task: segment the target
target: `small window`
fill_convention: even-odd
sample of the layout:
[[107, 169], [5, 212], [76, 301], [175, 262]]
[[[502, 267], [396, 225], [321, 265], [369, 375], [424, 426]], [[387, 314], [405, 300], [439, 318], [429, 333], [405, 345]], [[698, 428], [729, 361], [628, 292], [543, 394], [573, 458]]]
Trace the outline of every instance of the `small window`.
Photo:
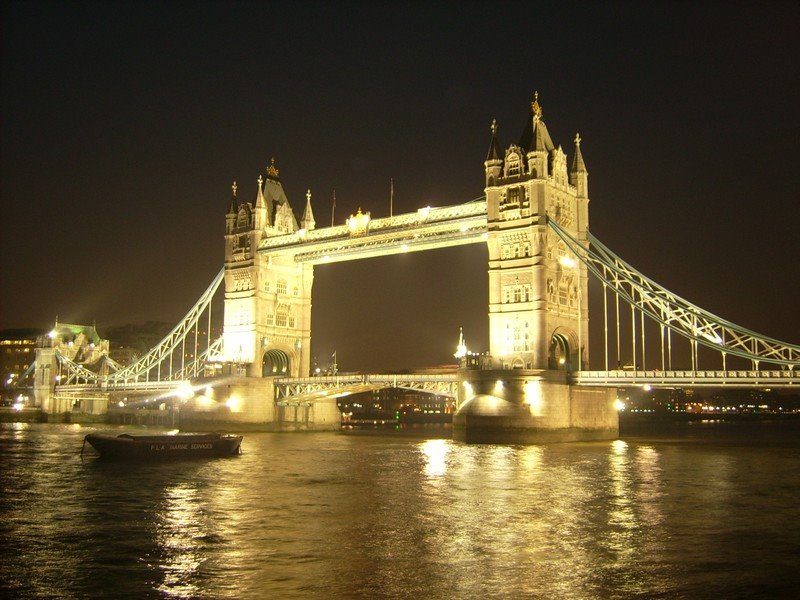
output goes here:
[[276, 290], [278, 294], [286, 294], [287, 292], [287, 283], [285, 279], [279, 279], [277, 282]]

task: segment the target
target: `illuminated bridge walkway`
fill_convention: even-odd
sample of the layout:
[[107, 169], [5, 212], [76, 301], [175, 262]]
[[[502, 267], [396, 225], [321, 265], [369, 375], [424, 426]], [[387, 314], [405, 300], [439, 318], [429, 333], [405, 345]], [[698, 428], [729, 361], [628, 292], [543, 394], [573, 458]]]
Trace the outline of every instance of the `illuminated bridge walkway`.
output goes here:
[[[732, 387], [786, 387], [800, 385], [800, 347], [760, 335], [721, 318], [681, 298], [637, 271], [589, 233], [587, 241], [579, 241], [552, 219], [546, 218], [547, 225], [560, 241], [560, 262], [566, 270], [580, 263], [602, 284], [603, 318], [593, 315], [592, 324], [602, 323], [602, 330], [594, 333], [595, 345], [603, 338], [602, 370], [589, 370], [576, 355], [549, 367], [567, 370], [568, 381], [575, 385], [624, 387], [646, 385], [662, 387], [721, 386]], [[212, 340], [211, 304], [222, 288], [223, 274], [221, 270], [183, 320], [156, 346], [133, 364], [123, 367], [107, 359], [100, 370], [80, 362], [63, 348], [54, 348], [57, 370], [54, 394], [64, 396], [123, 390], [169, 394], [196, 381], [222, 376], [222, 364], [232, 362], [220, 338]], [[325, 262], [350, 252], [367, 252], [372, 245], [381, 253], [426, 249], [428, 241], [440, 236], [443, 244], [486, 243], [486, 201], [474, 201], [462, 206], [428, 210], [423, 216], [409, 217], [403, 235], [378, 229], [347, 240], [338, 228], [316, 230], [315, 236], [326, 241], [318, 252], [298, 255], [300, 260]], [[276, 402], [308, 401], [320, 397], [386, 387], [405, 387], [438, 394], [456, 395], [456, 375], [368, 375], [274, 379]], [[300, 243], [295, 234], [270, 239], [272, 246]], [[422, 221], [424, 236], [414, 237], [414, 224]], [[580, 302], [587, 302], [577, 294], [577, 315], [582, 314]], [[394, 222], [405, 223], [401, 215]], [[578, 348], [586, 341], [578, 339]]]

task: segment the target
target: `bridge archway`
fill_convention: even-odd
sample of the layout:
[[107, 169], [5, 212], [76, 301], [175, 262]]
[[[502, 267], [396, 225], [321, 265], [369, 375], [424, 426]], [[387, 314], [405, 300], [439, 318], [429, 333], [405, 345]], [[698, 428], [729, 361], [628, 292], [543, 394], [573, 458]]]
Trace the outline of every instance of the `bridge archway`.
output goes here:
[[262, 377], [283, 376], [287, 376], [291, 374], [291, 364], [292, 360], [289, 354], [282, 350], [276, 349], [270, 349], [265, 352], [262, 359]]
[[576, 356], [573, 348], [578, 345], [571, 339], [575, 336], [562, 328], [558, 328], [554, 333], [551, 339], [549, 348], [548, 357], [549, 368], [559, 370], [571, 370], [573, 362], [575, 361]]

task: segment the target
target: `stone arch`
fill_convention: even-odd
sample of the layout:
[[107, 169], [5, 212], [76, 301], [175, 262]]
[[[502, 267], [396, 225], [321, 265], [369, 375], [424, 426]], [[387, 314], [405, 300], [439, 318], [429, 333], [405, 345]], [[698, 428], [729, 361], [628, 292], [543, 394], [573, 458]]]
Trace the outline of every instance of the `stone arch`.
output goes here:
[[262, 360], [262, 377], [285, 376], [291, 376], [292, 358], [286, 351], [278, 349], [269, 349], [264, 354]]
[[572, 370], [573, 366], [577, 364], [577, 343], [575, 339], [575, 335], [570, 331], [564, 328], [558, 328], [552, 335], [549, 347], [548, 358], [549, 368], [559, 370]]

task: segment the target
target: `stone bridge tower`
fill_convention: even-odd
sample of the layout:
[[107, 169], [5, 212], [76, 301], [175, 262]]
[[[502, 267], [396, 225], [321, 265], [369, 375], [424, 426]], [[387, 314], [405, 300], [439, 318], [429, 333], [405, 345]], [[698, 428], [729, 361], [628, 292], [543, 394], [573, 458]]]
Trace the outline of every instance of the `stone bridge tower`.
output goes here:
[[313, 280], [313, 266], [308, 263], [295, 263], [292, 254], [275, 255], [257, 252], [261, 242], [266, 238], [294, 233], [300, 229], [313, 230], [315, 223], [308, 192], [304, 214], [299, 224], [286, 196], [273, 158], [265, 177], [259, 176], [255, 203], [238, 200], [235, 182], [226, 217], [225, 259], [224, 357], [226, 361], [248, 369], [246, 374], [252, 377], [269, 376], [308, 376], [310, 366], [311, 312], [311, 295]]
[[576, 370], [587, 364], [588, 314], [586, 267], [572, 255], [547, 225], [547, 218], [553, 219], [580, 240], [586, 242], [588, 223], [588, 176], [580, 150], [580, 138], [576, 135], [574, 159], [568, 172], [566, 153], [554, 145], [543, 119], [543, 112], [536, 93], [531, 104], [530, 115], [519, 141], [502, 152], [498, 144], [496, 123], [492, 123], [492, 138], [485, 166], [488, 229], [490, 350], [496, 369], [553, 369]]

